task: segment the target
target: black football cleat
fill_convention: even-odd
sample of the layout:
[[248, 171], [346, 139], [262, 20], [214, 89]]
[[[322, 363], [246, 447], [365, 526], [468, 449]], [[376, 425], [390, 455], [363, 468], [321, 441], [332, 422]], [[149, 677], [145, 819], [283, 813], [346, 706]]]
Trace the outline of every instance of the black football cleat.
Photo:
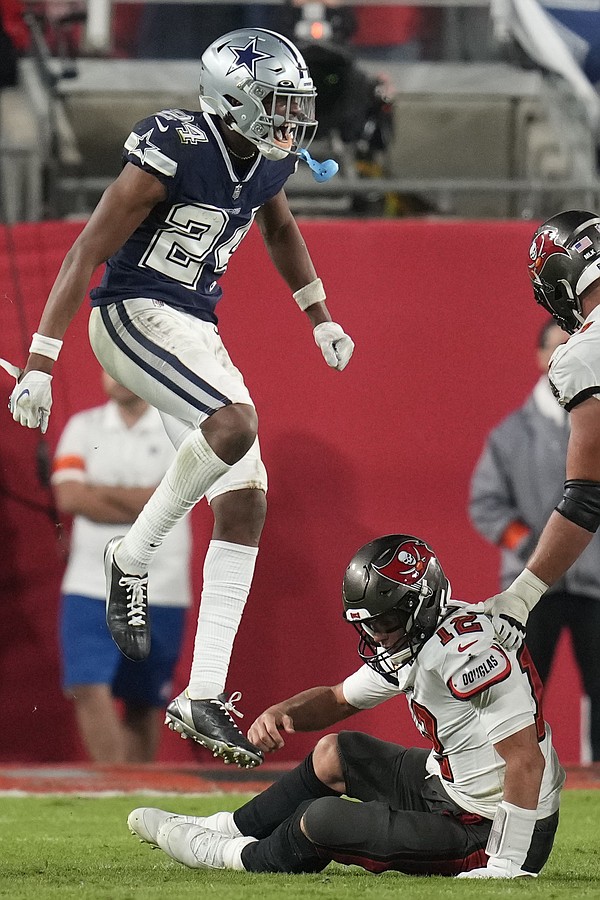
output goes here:
[[112, 637], [121, 652], [130, 660], [141, 661], [149, 656], [151, 642], [150, 619], [147, 595], [148, 575], [130, 575], [123, 573], [114, 560], [114, 553], [123, 537], [115, 537], [107, 543], [104, 553], [104, 560], [107, 590], [106, 599], [106, 622]]
[[232, 719], [231, 712], [241, 717], [234, 705], [241, 697], [239, 691], [229, 695], [223, 693], [216, 698], [197, 700], [191, 700], [184, 691], [169, 704], [166, 710], [165, 724], [172, 730], [181, 734], [182, 738], [191, 738], [213, 752], [213, 756], [222, 758], [225, 763], [234, 763], [242, 768], [250, 768], [258, 766], [263, 762], [263, 752], [246, 739]]

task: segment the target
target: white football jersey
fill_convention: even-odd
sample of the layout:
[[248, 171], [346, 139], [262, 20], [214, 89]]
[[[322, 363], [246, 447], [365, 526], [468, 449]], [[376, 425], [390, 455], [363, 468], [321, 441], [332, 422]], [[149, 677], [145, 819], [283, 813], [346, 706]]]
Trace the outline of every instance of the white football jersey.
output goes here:
[[451, 610], [421, 650], [415, 662], [398, 670], [398, 687], [366, 665], [343, 681], [343, 693], [348, 703], [360, 709], [373, 707], [401, 693], [406, 695], [413, 719], [419, 731], [431, 741], [433, 748], [427, 763], [428, 772], [439, 776], [449, 796], [466, 811], [493, 819], [498, 802], [502, 801], [505, 763], [492, 745], [535, 723], [546, 763], [538, 806], [539, 818], [543, 818], [558, 810], [560, 791], [566, 777], [553, 748], [549, 726], [544, 721], [539, 697], [541, 684], [526, 650], [507, 652], [497, 644], [491, 620], [487, 616], [471, 613], [469, 604], [453, 600]]
[[581, 328], [565, 343], [557, 347], [550, 360], [548, 375], [552, 389], [561, 406], [569, 411], [581, 401], [593, 395], [600, 400], [600, 305], [592, 311]]
[[[133, 426], [127, 427], [113, 400], [101, 406], [81, 411], [70, 418], [59, 440], [53, 464], [52, 484], [68, 481], [126, 487], [151, 487], [158, 484], [174, 458], [175, 450], [167, 435], [157, 410], [150, 406]], [[61, 587], [62, 594], [74, 594], [104, 600], [106, 590], [103, 557], [104, 547], [110, 538], [127, 532], [130, 526], [96, 522], [80, 514], [74, 517], [68, 562]], [[150, 565], [149, 601], [151, 605], [189, 607], [192, 599], [190, 562], [192, 549], [191, 521], [188, 516], [176, 523], [157, 551]]]

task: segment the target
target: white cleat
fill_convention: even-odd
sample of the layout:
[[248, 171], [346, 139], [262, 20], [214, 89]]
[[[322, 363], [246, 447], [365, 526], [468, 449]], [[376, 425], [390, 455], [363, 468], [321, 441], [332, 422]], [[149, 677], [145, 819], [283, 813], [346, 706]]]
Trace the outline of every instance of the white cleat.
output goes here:
[[158, 846], [157, 839], [157, 833], [159, 829], [169, 818], [183, 824], [190, 824], [209, 829], [228, 837], [242, 837], [241, 833], [235, 824], [232, 813], [228, 811], [221, 811], [206, 817], [187, 815], [181, 815], [154, 808], [142, 807], [134, 809], [129, 815], [127, 821], [130, 832], [141, 840], [155, 847]]
[[156, 808], [142, 807], [133, 810], [128, 816], [127, 823], [130, 832], [141, 840], [155, 847], [157, 846], [157, 833], [161, 825], [171, 818], [186, 822], [194, 820], [194, 817], [182, 816]]
[[165, 853], [178, 862], [191, 868], [244, 870], [241, 853], [245, 846], [257, 840], [251, 837], [229, 837], [207, 828], [181, 821], [179, 817], [168, 817], [159, 828], [156, 836], [158, 845]]

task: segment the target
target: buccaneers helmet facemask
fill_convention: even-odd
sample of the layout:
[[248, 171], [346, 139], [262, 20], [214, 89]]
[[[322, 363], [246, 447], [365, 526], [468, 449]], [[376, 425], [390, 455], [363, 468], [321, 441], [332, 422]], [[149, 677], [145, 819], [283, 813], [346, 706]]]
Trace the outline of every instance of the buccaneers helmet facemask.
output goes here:
[[226, 124], [257, 146], [261, 154], [270, 159], [283, 159], [287, 154], [308, 149], [316, 131], [315, 105], [316, 91], [304, 59], [292, 42], [277, 33], [263, 29], [241, 29], [225, 35], [211, 44], [202, 56], [199, 95], [202, 110], [218, 115]]
[[582, 309], [582, 294], [600, 278], [600, 217], [592, 212], [573, 210], [553, 216], [539, 228], [534, 235], [529, 253], [529, 271], [536, 301], [544, 307], [567, 333], [573, 334], [580, 328], [585, 319]]
[[381, 674], [388, 675], [414, 660], [425, 643], [434, 632], [447, 606], [450, 596], [450, 585], [431, 547], [420, 539], [409, 535], [388, 535], [369, 543], [359, 550], [346, 570], [343, 587], [344, 617], [354, 625], [359, 634], [359, 655], [363, 661]]

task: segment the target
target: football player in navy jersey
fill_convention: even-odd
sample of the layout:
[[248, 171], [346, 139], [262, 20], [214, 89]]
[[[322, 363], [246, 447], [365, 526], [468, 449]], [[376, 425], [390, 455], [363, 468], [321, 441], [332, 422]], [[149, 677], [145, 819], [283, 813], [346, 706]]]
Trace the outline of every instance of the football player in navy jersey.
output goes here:
[[563, 497], [551, 515], [525, 568], [508, 588], [483, 603], [482, 608], [491, 615], [499, 638], [506, 648], [516, 647], [523, 641], [528, 614], [548, 588], [554, 584], [583, 553], [600, 525], [600, 379], [600, 214], [581, 210], [568, 210], [551, 217], [536, 230], [529, 251], [528, 266], [535, 298], [571, 337], [554, 351], [549, 363], [548, 375], [551, 387], [560, 405], [569, 412], [570, 427]]
[[508, 879], [537, 876], [549, 856], [558, 824], [560, 793], [565, 780], [540, 703], [541, 684], [525, 648], [507, 652], [498, 645], [490, 618], [472, 611], [474, 605], [451, 599], [449, 582], [430, 544], [410, 534], [382, 536], [359, 549], [345, 572], [343, 587], [344, 616], [359, 632], [359, 654], [364, 664], [336, 686], [315, 686], [266, 709], [249, 729], [249, 737], [263, 752], [278, 750], [293, 732], [325, 729], [360, 711], [404, 695], [417, 728], [432, 746], [430, 750], [391, 743], [353, 730], [324, 735], [304, 762], [234, 812], [221, 811], [208, 817], [182, 816], [152, 808], [137, 808], [127, 819], [133, 833], [189, 867], [269, 872], [316, 872], [332, 861], [358, 865], [371, 872], [398, 871], [408, 874]]
[[266, 508], [267, 478], [258, 443], [256, 410], [242, 377], [229, 358], [216, 328], [221, 276], [255, 218], [273, 262], [312, 325], [315, 340], [330, 368], [344, 370], [353, 352], [353, 342], [329, 316], [325, 292], [286, 199], [284, 186], [316, 130], [314, 86], [302, 56], [290, 40], [263, 29], [244, 29], [226, 35], [210, 45], [201, 58], [200, 111], [162, 110], [138, 123], [125, 142], [123, 170], [104, 195], [63, 262], [31, 344], [29, 358], [9, 401], [14, 419], [28, 427], [46, 429], [51, 406], [51, 372], [68, 325], [83, 302], [92, 274], [101, 263], [107, 263], [102, 281], [91, 293], [90, 344], [107, 373], [159, 410], [177, 453], [173, 464], [126, 536], [109, 542], [104, 553], [107, 582], [107, 624], [118, 647], [131, 659], [145, 659], [151, 646], [147, 598], [148, 568], [154, 552], [174, 525], [204, 495], [213, 510], [214, 528], [204, 564], [202, 596], [189, 685], [167, 708], [167, 724], [241, 767], [259, 765], [263, 756], [238, 729], [231, 715], [239, 695], [225, 694], [225, 683], [233, 644], [251, 584]]

